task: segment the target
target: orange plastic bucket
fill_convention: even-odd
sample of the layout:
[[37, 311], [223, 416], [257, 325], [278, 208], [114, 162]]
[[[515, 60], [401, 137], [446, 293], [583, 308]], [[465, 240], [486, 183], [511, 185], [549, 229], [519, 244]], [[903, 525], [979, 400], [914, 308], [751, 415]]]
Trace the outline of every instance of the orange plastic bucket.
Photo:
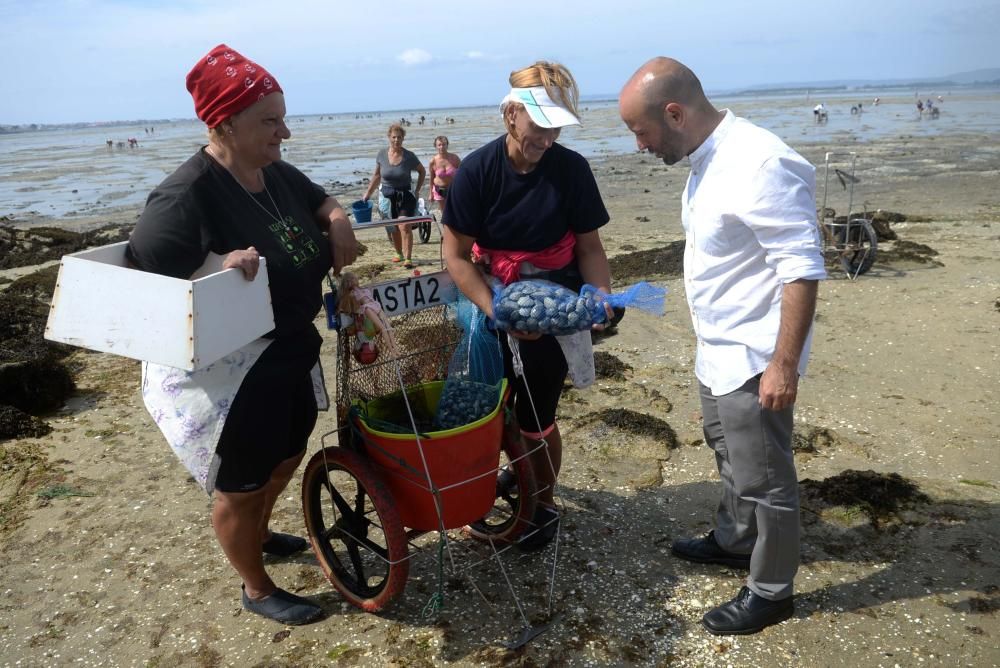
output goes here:
[[[504, 425], [504, 405], [507, 393], [507, 380], [501, 384], [500, 398], [491, 413], [477, 421], [454, 429], [421, 433], [419, 437], [430, 478], [426, 474], [416, 435], [380, 431], [362, 416], [355, 413], [355, 423], [365, 438], [367, 456], [385, 476], [383, 480], [391, 493], [404, 527], [422, 530], [439, 530], [438, 513], [432, 488], [439, 490], [442, 520], [445, 529], [461, 527], [485, 516], [493, 506]], [[407, 397], [416, 414], [434, 415], [445, 381], [435, 381], [407, 388]], [[359, 405], [376, 426], [379, 419], [390, 419], [385, 410], [390, 406], [398, 406], [403, 395], [399, 392], [387, 397], [374, 399]]]

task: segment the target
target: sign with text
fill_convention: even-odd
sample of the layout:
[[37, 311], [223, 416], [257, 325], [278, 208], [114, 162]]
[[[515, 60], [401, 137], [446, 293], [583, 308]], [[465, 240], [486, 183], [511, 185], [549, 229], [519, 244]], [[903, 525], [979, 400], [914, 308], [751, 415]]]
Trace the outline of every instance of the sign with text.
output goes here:
[[374, 299], [380, 303], [385, 314], [391, 317], [422, 309], [454, 302], [458, 297], [458, 290], [447, 271], [441, 271], [378, 284], [369, 287]]

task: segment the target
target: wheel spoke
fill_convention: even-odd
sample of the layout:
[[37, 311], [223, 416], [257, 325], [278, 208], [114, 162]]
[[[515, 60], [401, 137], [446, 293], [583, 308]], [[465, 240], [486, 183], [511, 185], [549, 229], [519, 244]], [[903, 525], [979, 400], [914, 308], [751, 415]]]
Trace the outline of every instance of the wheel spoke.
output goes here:
[[379, 545], [366, 536], [354, 537], [357, 543], [365, 547], [378, 556], [383, 560], [388, 561], [389, 557], [387, 549]]
[[346, 517], [353, 517], [357, 514], [334, 486], [327, 475], [327, 477], [324, 484], [327, 488], [336, 507], [340, 514]]
[[359, 586], [367, 589], [367, 580], [364, 565], [357, 544], [353, 542], [346, 544], [347, 550], [354, 572], [356, 581]]
[[366, 513], [365, 512], [366, 494], [364, 488], [359, 485], [355, 497], [354, 515], [358, 517], [364, 517]]

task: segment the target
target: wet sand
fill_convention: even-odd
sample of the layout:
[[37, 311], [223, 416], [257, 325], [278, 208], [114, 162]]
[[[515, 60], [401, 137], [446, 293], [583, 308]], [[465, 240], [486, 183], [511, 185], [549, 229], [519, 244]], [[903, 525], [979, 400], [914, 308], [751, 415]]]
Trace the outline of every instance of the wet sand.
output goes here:
[[[444, 609], [433, 619], [421, 614], [438, 581], [431, 555], [420, 553], [403, 596], [379, 617], [349, 607], [324, 579], [311, 552], [268, 565], [278, 584], [321, 602], [330, 616], [310, 627], [289, 629], [240, 612], [238, 579], [225, 562], [208, 522], [209, 501], [178, 464], [140, 403], [137, 362], [77, 350], [65, 359], [78, 389], [64, 405], [39, 417], [53, 428], [50, 434], [0, 442], [0, 665], [294, 666], [311, 665], [526, 665], [831, 666], [998, 665], [1000, 594], [1000, 454], [1000, 350], [996, 345], [1000, 316], [1000, 149], [971, 134], [858, 143], [861, 202], [908, 218], [890, 225], [898, 240], [882, 240], [873, 270], [853, 282], [831, 265], [831, 278], [822, 284], [812, 359], [796, 409], [796, 445], [803, 499], [803, 552], [794, 618], [753, 637], [715, 638], [699, 627], [702, 613], [735, 594], [743, 577], [735, 570], [680, 562], [669, 555], [670, 540], [709, 530], [718, 491], [713, 455], [703, 444], [693, 372], [694, 342], [679, 276], [679, 198], [687, 170], [664, 166], [647, 155], [611, 155], [592, 162], [613, 219], [604, 236], [619, 285], [645, 278], [670, 289], [665, 317], [629, 312], [615, 335], [598, 339], [600, 378], [589, 390], [566, 390], [559, 413], [566, 447], [560, 493], [566, 512], [554, 582], [553, 627], [520, 651], [503, 649], [521, 623], [492, 566], [472, 572], [490, 605], [462, 578], [449, 578]], [[532, 621], [546, 619], [545, 595], [554, 551], [505, 560]], [[372, 280], [405, 275], [391, 263], [384, 235], [365, 233], [370, 250], [357, 265]], [[304, 533], [297, 481], [276, 508], [275, 527]], [[134, 220], [137, 210], [128, 208], [71, 224], [80, 228]], [[436, 231], [431, 244], [417, 247], [422, 271], [434, 269]], [[309, 452], [320, 448], [320, 435], [334, 428], [333, 415], [321, 415]], [[831, 145], [793, 144], [817, 165]], [[323, 330], [330, 385], [335, 335]], [[338, 190], [349, 203], [354, 185]]]

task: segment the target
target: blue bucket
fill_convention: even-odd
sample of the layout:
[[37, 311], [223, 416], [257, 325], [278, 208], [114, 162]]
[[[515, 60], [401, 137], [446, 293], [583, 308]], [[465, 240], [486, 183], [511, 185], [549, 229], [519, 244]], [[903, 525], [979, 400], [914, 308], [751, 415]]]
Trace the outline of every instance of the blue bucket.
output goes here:
[[371, 222], [373, 203], [369, 200], [358, 200], [352, 203], [352, 209], [356, 223], [366, 223]]

